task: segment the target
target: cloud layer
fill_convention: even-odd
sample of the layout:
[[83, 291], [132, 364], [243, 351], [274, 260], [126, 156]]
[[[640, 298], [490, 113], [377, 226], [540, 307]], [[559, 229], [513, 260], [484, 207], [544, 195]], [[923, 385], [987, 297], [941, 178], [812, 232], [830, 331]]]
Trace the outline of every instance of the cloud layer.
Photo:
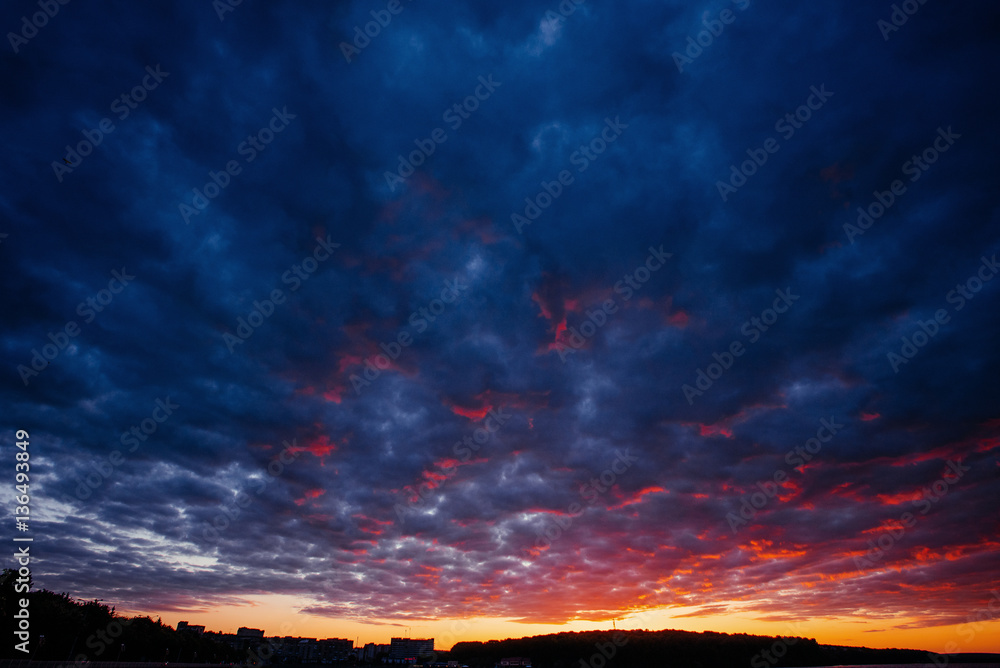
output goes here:
[[[301, 594], [304, 609], [333, 618], [392, 619], [493, 616], [536, 622], [608, 619], [629, 608], [704, 605], [706, 616], [739, 609], [763, 619], [836, 616], [912, 617], [927, 625], [953, 623], [1000, 584], [997, 373], [996, 95], [996, 7], [927, 2], [892, 31], [892, 7], [853, 2], [782, 9], [751, 3], [469, 3], [396, 3], [243, 3], [219, 16], [211, 3], [64, 5], [33, 37], [0, 54], [10, 169], [2, 192], [2, 434], [30, 431], [37, 531], [46, 541], [36, 580], [49, 589], [102, 596], [137, 609], [177, 609], [260, 593]], [[5, 7], [0, 23], [15, 33], [35, 4]]]

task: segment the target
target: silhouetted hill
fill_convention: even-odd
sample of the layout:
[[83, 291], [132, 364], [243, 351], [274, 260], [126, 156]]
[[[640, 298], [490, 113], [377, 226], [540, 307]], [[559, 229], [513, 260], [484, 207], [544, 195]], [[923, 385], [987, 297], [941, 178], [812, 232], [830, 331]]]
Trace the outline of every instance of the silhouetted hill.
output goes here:
[[[854, 664], [892, 664], [907, 663], [930, 664], [933, 654], [921, 650], [850, 648], [819, 645], [814, 639], [706, 632], [702, 633], [673, 630], [657, 631], [606, 631], [572, 632], [497, 641], [456, 643], [448, 657], [475, 668], [492, 668], [502, 657], [530, 657], [534, 668], [638, 668], [677, 666], [685, 668], [778, 668], [796, 666], [828, 666]], [[966, 662], [1000, 662], [1000, 655], [968, 655], [961, 655]], [[955, 663], [956, 657], [943, 657], [941, 662]]]

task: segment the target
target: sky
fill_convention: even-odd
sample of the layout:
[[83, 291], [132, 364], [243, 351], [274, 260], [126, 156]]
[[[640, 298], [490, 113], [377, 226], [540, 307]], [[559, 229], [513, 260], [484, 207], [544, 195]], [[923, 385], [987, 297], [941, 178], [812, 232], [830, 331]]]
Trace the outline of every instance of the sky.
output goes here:
[[[435, 637], [439, 649], [457, 642], [599, 628], [666, 628], [806, 636], [831, 644], [1000, 652], [1000, 438], [996, 183], [1000, 7], [988, 2], [846, 2], [785, 7], [752, 1], [344, 2], [181, 1], [160, 5], [16, 0], [0, 9], [0, 106], [8, 161], [0, 193], [0, 442], [13, 464], [17, 429], [29, 433], [31, 513], [30, 535], [35, 586], [114, 604], [119, 611], [212, 628], [387, 643], [389, 636]], [[2, 486], [5, 508], [15, 506], [13, 485]]]

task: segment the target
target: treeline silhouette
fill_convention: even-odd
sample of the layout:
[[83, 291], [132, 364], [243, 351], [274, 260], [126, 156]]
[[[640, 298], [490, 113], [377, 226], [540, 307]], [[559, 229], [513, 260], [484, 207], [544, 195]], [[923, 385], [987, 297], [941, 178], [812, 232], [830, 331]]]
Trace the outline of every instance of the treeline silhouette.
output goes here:
[[[246, 652], [241, 653], [211, 638], [188, 632], [175, 630], [159, 621], [146, 617], [125, 617], [115, 614], [115, 609], [96, 601], [76, 601], [64, 593], [57, 593], [44, 589], [22, 593], [15, 590], [16, 571], [6, 568], [0, 576], [0, 634], [4, 639], [0, 651], [0, 658], [45, 660], [70, 662], [85, 659], [91, 661], [144, 661], [196, 663], [246, 661]], [[22, 597], [28, 600], [30, 642], [28, 655], [15, 649], [18, 620], [14, 618], [20, 608], [19, 601]]]
[[[497, 641], [456, 643], [448, 657], [472, 668], [491, 668], [506, 656], [531, 658], [533, 668], [641, 668], [676, 666], [686, 668], [776, 668], [798, 666], [826, 666], [860, 664], [931, 664], [931, 655], [922, 650], [850, 648], [819, 645], [815, 639], [669, 630], [655, 630], [570, 632]], [[963, 661], [997, 662], [1000, 656], [995, 655], [961, 655]], [[952, 656], [941, 661], [956, 662], [956, 657]]]

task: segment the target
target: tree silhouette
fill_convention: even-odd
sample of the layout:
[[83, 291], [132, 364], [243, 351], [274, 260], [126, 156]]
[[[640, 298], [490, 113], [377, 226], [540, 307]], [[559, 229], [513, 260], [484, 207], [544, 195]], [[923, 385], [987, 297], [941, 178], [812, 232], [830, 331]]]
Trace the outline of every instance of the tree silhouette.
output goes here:
[[[233, 661], [241, 660], [238, 652], [210, 637], [177, 630], [148, 617], [127, 618], [117, 615], [114, 608], [98, 600], [76, 601], [65, 593], [56, 593], [45, 589], [26, 592], [16, 592], [17, 570], [4, 569], [0, 576], [0, 632], [11, 639], [17, 623], [13, 616], [19, 608], [19, 599], [27, 598], [30, 617], [30, 654], [26, 655], [14, 649], [13, 643], [0, 644], [0, 658], [11, 658], [62, 661], [88, 660], [162, 661], [169, 650], [172, 657], [182, 657], [185, 663]], [[39, 644], [42, 635], [46, 640]]]

